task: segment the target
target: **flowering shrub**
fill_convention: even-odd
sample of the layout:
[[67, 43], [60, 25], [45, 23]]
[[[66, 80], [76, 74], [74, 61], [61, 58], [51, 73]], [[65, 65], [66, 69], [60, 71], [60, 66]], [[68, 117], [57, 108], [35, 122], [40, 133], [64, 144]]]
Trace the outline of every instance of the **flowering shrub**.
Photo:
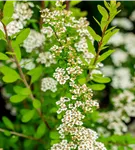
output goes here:
[[[32, 14], [35, 12], [31, 9], [34, 7], [33, 3], [21, 2], [14, 3], [9, 1], [4, 4], [3, 12], [1, 12], [0, 37], [4, 44], [3, 49], [0, 53], [0, 60], [2, 60], [0, 70], [2, 79], [1, 83], [3, 87], [3, 95], [8, 102], [6, 107], [10, 109], [12, 107], [16, 108], [16, 120], [12, 123], [5, 115], [2, 120], [0, 131], [9, 137], [7, 139], [2, 133], [0, 136], [4, 139], [1, 144], [3, 148], [8, 149], [12, 148], [17, 149], [21, 147], [23, 149], [35, 149], [68, 150], [72, 149], [85, 150], [106, 150], [104, 145], [98, 138], [98, 134], [90, 127], [89, 117], [99, 106], [98, 102], [92, 99], [93, 97], [93, 90], [100, 90], [104, 89], [106, 83], [110, 82], [110, 78], [104, 76], [100, 68], [104, 60], [114, 52], [114, 50], [108, 50], [106, 45], [111, 36], [118, 32], [118, 29], [112, 28], [108, 28], [110, 23], [119, 12], [117, 9], [120, 4], [115, 1], [108, 2], [104, 1], [105, 7], [98, 5], [98, 9], [102, 17], [100, 22], [95, 19], [99, 25], [102, 33], [100, 37], [89, 25], [89, 22], [84, 18], [76, 18], [72, 12], [65, 9], [65, 6], [62, 1], [57, 1], [56, 6], [50, 9], [48, 8], [41, 10], [40, 28], [35, 25], [36, 20], [31, 20]], [[33, 23], [34, 28], [28, 28]], [[6, 143], [10, 138], [8, 146]], [[22, 141], [18, 138], [24, 138]]]

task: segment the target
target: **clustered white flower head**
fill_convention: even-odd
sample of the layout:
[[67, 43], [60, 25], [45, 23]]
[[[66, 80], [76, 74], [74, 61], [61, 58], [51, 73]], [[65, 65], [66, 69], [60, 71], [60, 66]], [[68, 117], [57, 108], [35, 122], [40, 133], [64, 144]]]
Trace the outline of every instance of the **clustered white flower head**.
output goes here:
[[113, 26], [117, 26], [122, 28], [126, 30], [132, 30], [134, 26], [133, 25], [133, 24], [129, 19], [125, 18], [115, 18], [112, 22], [112, 23]]
[[[84, 69], [81, 67], [87, 67], [85, 63], [82, 62], [80, 55], [85, 60], [87, 64], [90, 63], [91, 59], [93, 58], [93, 54], [89, 53], [87, 43], [87, 37], [93, 44], [93, 40], [87, 29], [89, 24], [85, 18], [81, 18], [77, 21], [75, 17], [73, 17], [71, 12], [66, 10], [56, 9], [58, 10], [50, 11], [49, 9], [45, 9], [41, 11], [41, 16], [45, 25], [48, 30], [49, 27], [49, 35], [53, 29], [53, 35], [57, 42], [57, 43], [53, 45], [50, 49], [51, 53], [53, 53], [57, 58], [62, 58], [66, 66], [60, 66], [55, 69], [53, 76], [57, 81], [61, 85], [65, 86], [65, 84], [69, 84], [70, 87], [69, 92], [72, 96], [70, 98], [66, 96], [61, 98], [56, 103], [58, 107], [57, 113], [60, 114], [62, 113], [62, 117], [60, 126], [57, 129], [60, 135], [61, 142], [54, 144], [51, 148], [51, 150], [60, 150], [58, 149], [67, 150], [75, 149], [84, 150], [107, 150], [102, 143], [96, 141], [97, 137], [97, 133], [90, 129], [83, 127], [83, 121], [85, 112], [92, 112], [94, 108], [98, 108], [99, 106], [98, 102], [92, 100], [92, 90], [85, 84], [81, 85], [77, 80], [77, 77], [82, 74]], [[56, 5], [61, 8], [61, 2], [57, 2]], [[67, 136], [69, 136], [71, 140], [66, 139]], [[69, 32], [71, 30], [76, 33]], [[53, 27], [51, 31], [50, 27]]]
[[30, 33], [26, 39], [23, 43], [23, 45], [22, 45], [26, 50], [27, 53], [31, 53], [34, 49], [40, 48], [44, 43], [45, 39], [44, 35], [36, 31], [31, 29]]
[[31, 58], [28, 59], [26, 58], [22, 59], [21, 60], [20, 65], [22, 66], [20, 67], [27, 69], [25, 70], [30, 70], [34, 69], [36, 65], [35, 64], [33, 59]]
[[130, 121], [130, 117], [135, 117], [135, 108], [134, 110], [135, 104], [135, 97], [133, 93], [129, 91], [126, 90], [124, 91], [118, 95], [117, 96], [115, 95], [112, 99], [113, 104], [114, 106], [114, 110], [107, 113], [106, 112], [104, 113], [100, 113], [100, 117], [101, 116], [99, 120], [97, 120], [101, 123], [106, 122], [108, 122], [108, 124], [107, 128], [112, 131], [116, 134], [122, 135], [124, 133], [128, 131], [128, 128], [126, 124], [124, 123], [129, 123]]
[[[20, 2], [16, 2], [14, 6], [14, 12], [12, 17], [13, 19], [14, 20], [10, 22], [7, 26], [7, 30], [8, 36], [12, 36], [16, 34], [17, 33], [18, 33], [23, 29], [27, 22], [27, 20], [29, 20], [32, 16], [33, 12], [30, 8], [28, 3]], [[0, 28], [4, 33], [3, 27], [0, 22]]]
[[43, 78], [41, 82], [41, 90], [44, 92], [48, 91], [46, 90], [51, 90], [52, 92], [56, 92], [57, 90], [57, 81], [50, 77], [45, 77], [47, 78]]
[[40, 64], [45, 64], [46, 67], [50, 67], [52, 64], [56, 64], [56, 62], [54, 54], [51, 54], [51, 52], [42, 52], [38, 54], [40, 55], [39, 56], [36, 61], [42, 63]]
[[115, 88], [117, 89], [121, 88], [119, 89], [128, 89], [133, 87], [133, 83], [131, 81], [131, 74], [129, 68], [120, 67], [122, 68], [118, 68], [114, 70], [114, 76], [113, 76], [111, 85]]

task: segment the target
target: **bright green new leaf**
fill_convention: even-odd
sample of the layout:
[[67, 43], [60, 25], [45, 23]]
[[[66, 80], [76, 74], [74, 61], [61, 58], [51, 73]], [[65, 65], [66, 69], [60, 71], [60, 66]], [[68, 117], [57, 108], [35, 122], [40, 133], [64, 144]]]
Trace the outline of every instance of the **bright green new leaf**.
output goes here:
[[22, 42], [23, 44], [23, 42], [28, 36], [30, 32], [30, 30], [31, 29], [27, 28], [23, 30], [22, 30], [18, 36], [17, 35], [16, 41], [19, 46]]
[[94, 56], [96, 54], [95, 49], [90, 39], [88, 37], [87, 39], [88, 49], [90, 53], [92, 53]]
[[43, 122], [38, 126], [35, 136], [36, 138], [40, 138], [45, 134], [46, 130], [46, 126]]
[[107, 20], [108, 18], [108, 14], [107, 10], [103, 7], [99, 5], [98, 4], [98, 9], [102, 16], [103, 16], [104, 20]]
[[81, 85], [85, 84], [87, 82], [85, 77], [81, 78], [79, 78], [78, 81]]
[[93, 17], [95, 21], [96, 21], [99, 26], [101, 26], [98, 20], [94, 17]]
[[24, 88], [19, 86], [15, 86], [14, 89], [15, 92], [20, 95], [29, 96], [31, 94], [31, 90], [28, 88]]
[[108, 77], [105, 77], [95, 74], [92, 76], [92, 80], [98, 83], [107, 83], [111, 81], [112, 80]]
[[10, 58], [8, 56], [0, 52], [0, 60], [8, 60]]
[[104, 60], [112, 54], [115, 50], [108, 50], [108, 51], [104, 53], [98, 58], [97, 63], [103, 61]]
[[21, 95], [15, 95], [11, 97], [10, 96], [10, 101], [13, 103], [17, 103], [22, 102], [25, 98], [26, 100], [27, 96]]
[[14, 50], [16, 56], [19, 62], [21, 59], [21, 51], [19, 45], [18, 46], [17, 42], [13, 41], [11, 43]]
[[93, 85], [89, 85], [89, 88], [93, 89], [91, 90], [99, 91], [104, 89], [105, 87], [105, 85], [103, 84], [91, 84]]
[[0, 73], [1, 71], [4, 75], [4, 77], [2, 78], [4, 82], [9, 83], [15, 82], [16, 80], [20, 79], [20, 77], [18, 73], [14, 70], [6, 66], [2, 66], [1, 68], [0, 66]]
[[14, 126], [12, 122], [6, 117], [4, 117], [6, 116], [2, 117], [2, 119], [5, 125], [8, 129], [14, 130]]
[[50, 138], [53, 139], [59, 139], [59, 135], [57, 131], [51, 131], [50, 134]]
[[27, 74], [31, 76], [31, 83], [33, 83], [39, 79], [42, 73], [42, 67], [40, 66], [38, 67], [33, 69], [28, 72]]
[[95, 33], [95, 31], [89, 26], [88, 25], [88, 30], [90, 34], [94, 39], [94, 40], [99, 41], [101, 40], [101, 37]]
[[41, 107], [41, 102], [39, 100], [35, 99], [33, 102], [33, 107], [37, 109]]
[[0, 30], [0, 40], [3, 39], [1, 40], [5, 40], [5, 36], [2, 30]]
[[2, 22], [6, 25], [13, 19], [11, 18], [13, 14], [14, 10], [13, 1], [6, 1], [5, 5], [4, 6], [3, 13], [3, 17]]
[[31, 120], [33, 117], [35, 113], [35, 111], [33, 110], [28, 110], [25, 114], [24, 112], [22, 119], [21, 118], [22, 122], [24, 122], [25, 123]]
[[74, 6], [80, 3], [82, 1], [80, 0], [76, 1], [70, 1], [70, 6]]

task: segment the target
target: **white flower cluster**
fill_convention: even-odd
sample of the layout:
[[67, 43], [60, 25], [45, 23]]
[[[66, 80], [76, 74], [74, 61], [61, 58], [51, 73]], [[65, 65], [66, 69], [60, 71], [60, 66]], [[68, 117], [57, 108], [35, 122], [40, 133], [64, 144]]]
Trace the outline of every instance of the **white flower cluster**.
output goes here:
[[47, 36], [49, 38], [53, 35], [53, 31], [51, 27], [43, 27], [41, 30], [41, 32]]
[[132, 30], [134, 26], [133, 24], [129, 19], [125, 18], [115, 18], [112, 22], [113, 27], [114, 26], [117, 26], [122, 28], [126, 30]]
[[39, 53], [39, 56], [36, 61], [42, 63], [40, 64], [45, 64], [46, 67], [50, 67], [52, 64], [56, 64], [55, 57], [54, 55], [49, 52], [41, 52], [43, 53]]
[[60, 84], [65, 84], [66, 82], [69, 78], [69, 77], [66, 73], [66, 71], [62, 68], [57, 68], [55, 71], [54, 75], [53, 73], [54, 78], [56, 78], [56, 79], [59, 83]]
[[[29, 4], [30, 3], [24, 2], [16, 2], [14, 6], [14, 12], [12, 17], [13, 19], [14, 20], [10, 22], [7, 26], [7, 30], [8, 36], [12, 36], [19, 32], [23, 29], [27, 22], [27, 20], [29, 20], [32, 16], [33, 12], [30, 7]], [[0, 30], [1, 28], [3, 32], [3, 26], [0, 26]]]
[[30, 70], [34, 69], [36, 65], [35, 64], [33, 61], [35, 61], [31, 58], [28, 59], [24, 58], [26, 59], [21, 59], [20, 65], [22, 66], [20, 67], [27, 69], [25, 70]]
[[41, 82], [41, 90], [45, 92], [48, 90], [52, 90], [50, 91], [55, 92], [57, 91], [57, 81], [52, 78], [48, 77], [44, 78], [43, 78]]
[[118, 95], [112, 98], [112, 101], [114, 106], [114, 110], [107, 113], [106, 112], [104, 113], [100, 113], [101, 118], [100, 118], [99, 122], [101, 123], [102, 121], [102, 123], [107, 121], [108, 123], [107, 129], [108, 128], [110, 130], [114, 131], [115, 134], [119, 134], [120, 135], [124, 133], [122, 132], [126, 132], [128, 131], [128, 127], [127, 127], [126, 123], [129, 123], [130, 121], [130, 117], [135, 117], [135, 97], [133, 93], [129, 91], [126, 90], [124, 91]]
[[36, 31], [31, 29], [30, 33], [26, 39], [23, 43], [23, 45], [22, 45], [26, 50], [27, 53], [31, 53], [34, 49], [36, 49], [40, 47], [44, 44], [45, 39], [44, 35]]
[[118, 88], [123, 89], [127, 89], [132, 88], [134, 84], [131, 82], [131, 74], [129, 68], [128, 68], [120, 67], [122, 68], [118, 68], [114, 70], [114, 77], [113, 75], [111, 86], [112, 84], [113, 88], [120, 89]]
[[[107, 150], [102, 143], [96, 141], [97, 137], [97, 133], [90, 129], [83, 127], [83, 120], [87, 112], [91, 113], [94, 107], [98, 108], [99, 104], [95, 101], [92, 100], [92, 91], [86, 84], [80, 85], [76, 78], [83, 73], [84, 67], [88, 68], [87, 67], [86, 63], [83, 63], [80, 58], [81, 56], [88, 64], [94, 56], [90, 52], [89, 54], [87, 42], [86, 38], [89, 38], [93, 44], [93, 40], [87, 29], [89, 24], [85, 18], [81, 18], [77, 20], [73, 17], [71, 12], [69, 11], [59, 9], [52, 11], [45, 9], [41, 11], [44, 24], [51, 30], [50, 27], [52, 27], [55, 39], [57, 40], [57, 44], [55, 44], [49, 49], [56, 57], [62, 59], [65, 63], [63, 68], [61, 65], [55, 69], [53, 76], [58, 82], [64, 86], [65, 83], [69, 84], [70, 87], [69, 92], [72, 96], [70, 98], [66, 96], [59, 98], [61, 99], [55, 103], [59, 106], [57, 112], [58, 114], [62, 113], [62, 117], [60, 126], [57, 129], [60, 135], [62, 141], [52, 146], [50, 150], [60, 150], [58, 149], [67, 150], [75, 149], [82, 150], [86, 150], [90, 149], [97, 150]], [[70, 140], [65, 140], [68, 135]], [[60, 6], [61, 2], [56, 4]]]

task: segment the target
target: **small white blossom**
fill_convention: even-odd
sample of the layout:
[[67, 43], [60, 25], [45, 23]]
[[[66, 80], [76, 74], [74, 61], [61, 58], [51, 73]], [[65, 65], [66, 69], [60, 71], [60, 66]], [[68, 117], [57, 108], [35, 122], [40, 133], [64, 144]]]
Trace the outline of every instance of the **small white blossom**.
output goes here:
[[48, 90], [52, 90], [50, 91], [55, 92], [57, 91], [57, 80], [56, 82], [53, 78], [47, 77], [45, 78], [43, 78], [41, 82], [41, 90], [45, 92]]

